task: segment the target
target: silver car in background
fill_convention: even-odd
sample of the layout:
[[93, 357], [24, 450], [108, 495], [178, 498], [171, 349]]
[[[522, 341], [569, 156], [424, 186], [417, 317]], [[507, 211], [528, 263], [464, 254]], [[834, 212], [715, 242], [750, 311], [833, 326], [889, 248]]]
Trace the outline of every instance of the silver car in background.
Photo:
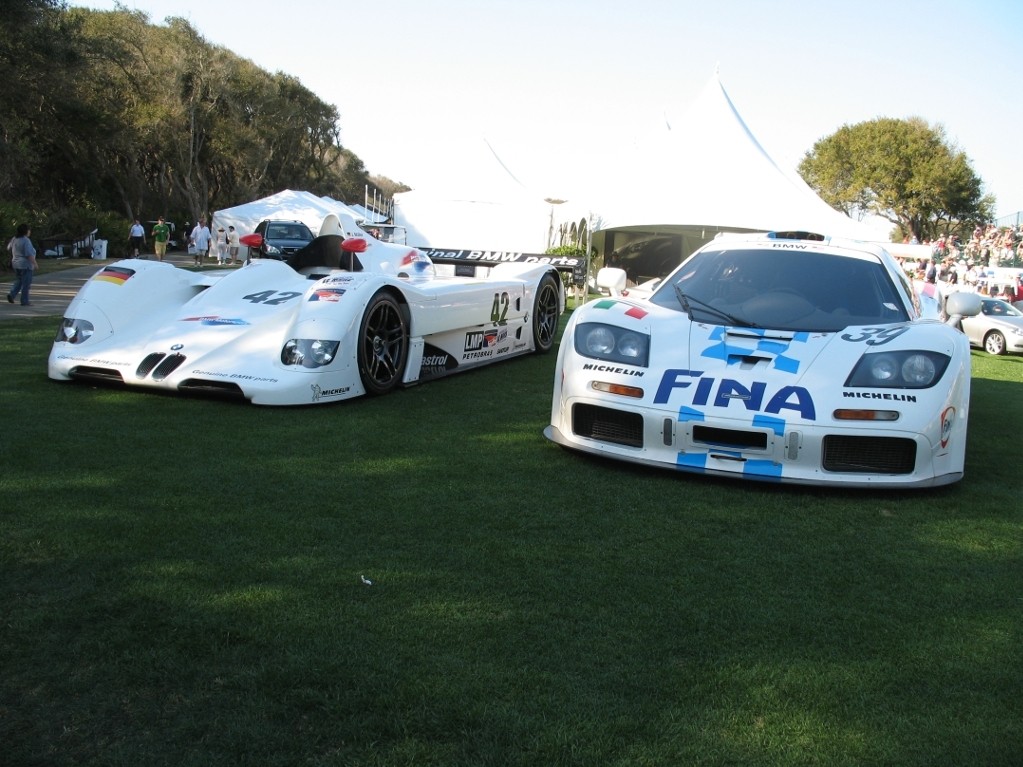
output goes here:
[[962, 329], [969, 339], [971, 346], [983, 348], [992, 355], [1000, 355], [1009, 352], [1023, 353], [1023, 312], [1005, 301], [991, 298], [984, 298], [982, 302], [981, 313], [973, 317], [965, 317], [962, 321]]

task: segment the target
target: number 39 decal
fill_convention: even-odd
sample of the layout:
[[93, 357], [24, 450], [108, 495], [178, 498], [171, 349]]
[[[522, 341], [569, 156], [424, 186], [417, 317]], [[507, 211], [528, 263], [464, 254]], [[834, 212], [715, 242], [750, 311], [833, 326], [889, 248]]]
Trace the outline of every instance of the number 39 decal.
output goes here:
[[863, 328], [856, 334], [848, 333], [841, 336], [842, 340], [848, 341], [854, 343], [859, 343], [864, 342], [869, 345], [882, 345], [896, 338], [908, 330], [907, 326], [898, 326], [900, 327], [876, 328]]

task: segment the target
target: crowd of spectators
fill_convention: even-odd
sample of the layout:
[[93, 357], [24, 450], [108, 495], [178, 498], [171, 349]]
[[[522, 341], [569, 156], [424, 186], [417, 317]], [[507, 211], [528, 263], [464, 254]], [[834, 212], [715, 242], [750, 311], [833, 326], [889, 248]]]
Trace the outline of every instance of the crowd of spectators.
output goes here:
[[986, 227], [976, 226], [970, 239], [961, 250], [966, 259], [982, 266], [997, 266], [1010, 267], [1023, 266], [1023, 223], [1016, 227], [999, 227], [992, 224]]
[[1023, 300], [1023, 223], [1015, 227], [979, 226], [975, 228], [968, 242], [962, 243], [958, 236], [942, 237], [930, 244], [930, 258], [900, 259], [909, 277], [929, 283], [939, 283], [949, 288], [974, 291], [1011, 302]]

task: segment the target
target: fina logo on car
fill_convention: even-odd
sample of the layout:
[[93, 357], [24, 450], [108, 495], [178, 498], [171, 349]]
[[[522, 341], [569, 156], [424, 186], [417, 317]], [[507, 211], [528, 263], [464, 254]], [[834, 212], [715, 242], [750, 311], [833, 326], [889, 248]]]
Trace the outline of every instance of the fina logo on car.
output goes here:
[[465, 339], [463, 359], [477, 359], [490, 357], [495, 354], [495, 347], [507, 338], [507, 328], [501, 328], [489, 330], [468, 332]]
[[699, 407], [708, 406], [726, 408], [738, 400], [747, 411], [780, 414], [782, 410], [794, 411], [807, 421], [816, 420], [815, 406], [810, 392], [803, 387], [791, 385], [780, 386], [769, 390], [767, 382], [752, 382], [748, 387], [742, 383], [731, 379], [716, 379], [712, 377], [704, 377], [702, 371], [669, 369], [664, 372], [654, 398], [654, 404], [666, 404], [676, 390], [685, 390], [696, 384], [691, 393], [693, 405]]

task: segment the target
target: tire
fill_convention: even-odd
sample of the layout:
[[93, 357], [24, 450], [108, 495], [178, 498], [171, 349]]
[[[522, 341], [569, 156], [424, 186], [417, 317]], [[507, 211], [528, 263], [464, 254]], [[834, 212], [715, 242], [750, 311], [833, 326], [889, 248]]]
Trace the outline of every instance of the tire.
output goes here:
[[1002, 355], [1006, 353], [1006, 343], [1005, 338], [998, 330], [988, 332], [984, 339], [984, 348], [989, 354], [996, 355]]
[[406, 310], [387, 292], [379, 292], [371, 299], [364, 313], [358, 336], [357, 361], [360, 377], [367, 394], [374, 396], [389, 393], [401, 383], [407, 361], [409, 348], [409, 327]]
[[541, 354], [549, 352], [553, 348], [559, 323], [560, 293], [557, 278], [549, 273], [542, 277], [538, 285], [534, 302], [533, 313], [533, 338], [535, 351]]

